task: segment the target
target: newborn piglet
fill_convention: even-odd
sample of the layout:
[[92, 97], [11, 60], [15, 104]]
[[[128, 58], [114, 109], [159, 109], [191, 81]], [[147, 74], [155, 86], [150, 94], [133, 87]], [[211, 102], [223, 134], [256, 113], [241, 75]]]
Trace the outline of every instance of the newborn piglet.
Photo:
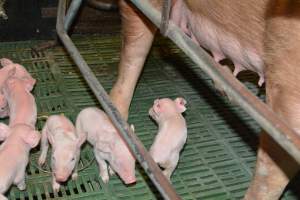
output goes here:
[[35, 99], [33, 95], [30, 92], [32, 88], [33, 87], [31, 83], [27, 82], [26, 80], [22, 80], [17, 78], [11, 78], [6, 81], [6, 82], [3, 89], [4, 95], [8, 102], [8, 104], [10, 112], [10, 117], [9, 126], [11, 127], [15, 125], [20, 123], [29, 125], [33, 127], [35, 127], [36, 120], [37, 116], [37, 111]]
[[15, 63], [14, 63], [10, 60], [6, 58], [2, 58], [1, 60], [0, 58], [0, 63], [2, 67], [0, 70], [0, 117], [3, 118], [9, 116], [9, 107], [7, 101], [7, 100], [4, 95], [2, 90], [4, 86], [4, 85], [9, 78], [17, 78], [23, 81], [24, 84], [26, 84], [28, 90], [31, 91], [36, 82], [36, 81], [30, 74], [22, 65]]
[[3, 143], [1, 144], [0, 149], [0, 200], [8, 199], [2, 195], [7, 191], [12, 184], [16, 185], [20, 190], [25, 190], [26, 186], [25, 181], [25, 170], [29, 160], [29, 155], [30, 149], [36, 147], [38, 144], [40, 139], [40, 135], [38, 131], [35, 131], [32, 127], [25, 124], [18, 124], [6, 130], [10, 132], [9, 135]]
[[53, 178], [52, 185], [54, 191], [58, 192], [60, 186], [59, 182], [65, 182], [72, 173], [72, 179], [74, 180], [78, 177], [77, 170], [77, 165], [79, 160], [80, 154], [80, 146], [84, 143], [86, 139], [86, 135], [82, 134], [78, 135], [75, 130], [75, 128], [71, 121], [63, 115], [51, 115], [47, 120], [42, 130], [41, 149], [41, 154], [38, 162], [40, 166], [44, 164], [46, 160], [47, 153], [49, 145], [48, 140], [52, 147], [51, 165], [52, 173]]
[[109, 162], [109, 171], [111, 175], [116, 172], [126, 184], [130, 184], [136, 182], [135, 173], [135, 159], [129, 150], [126, 144], [120, 136], [118, 132], [105, 113], [101, 110], [97, 108], [90, 107], [85, 109], [81, 111], [77, 117], [76, 124], [76, 129], [78, 133], [82, 133], [87, 134], [87, 138], [88, 142], [94, 146], [94, 153], [99, 166], [100, 175], [104, 183], [107, 183], [109, 180], [108, 169], [107, 165], [105, 161]]
[[9, 131], [6, 131], [11, 127], [17, 124], [26, 124], [34, 128], [35, 126], [37, 115], [37, 110], [35, 101], [34, 97], [30, 92], [33, 86], [32, 83], [16, 78], [11, 77], [4, 83], [3, 90], [4, 97], [3, 99], [0, 93], [0, 99], [6, 100], [2, 102], [8, 103], [8, 106], [4, 106], [5, 110], [0, 109], [0, 113], [4, 114], [4, 112], [10, 113], [9, 128], [5, 123], [0, 123], [0, 141], [5, 140], [8, 135]]
[[160, 167], [164, 168], [163, 174], [169, 179], [176, 167], [179, 159], [179, 154], [185, 143], [187, 138], [187, 131], [186, 122], [182, 114], [186, 109], [186, 100], [182, 98], [176, 98], [174, 101], [168, 98], [164, 98], [162, 99], [156, 99], [153, 106], [149, 110], [149, 114], [157, 123], [159, 127], [158, 133], [155, 138], [154, 142], [150, 149], [150, 154], [153, 158], [155, 162], [159, 164]]

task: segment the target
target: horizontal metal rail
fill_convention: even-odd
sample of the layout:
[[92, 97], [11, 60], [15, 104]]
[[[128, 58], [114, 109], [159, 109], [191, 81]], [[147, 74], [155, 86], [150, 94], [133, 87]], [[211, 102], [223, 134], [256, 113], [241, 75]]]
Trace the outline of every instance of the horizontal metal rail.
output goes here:
[[60, 0], [58, 8], [57, 24], [56, 25], [57, 33], [63, 44], [73, 60], [78, 67], [80, 71], [105, 111], [108, 115], [119, 132], [121, 136], [125, 141], [134, 155], [158, 190], [165, 199], [176, 200], [181, 199], [176, 193], [169, 181], [168, 181], [152, 158], [149, 154], [146, 149], [141, 142], [129, 127], [127, 123], [121, 116], [117, 109], [113, 105], [108, 95], [91, 70], [86, 63], [68, 35], [67, 34], [67, 29], [75, 16], [79, 6], [80, 6], [81, 0], [73, 0], [67, 13], [67, 17], [71, 17], [69, 19], [65, 19], [66, 4], [66, 0]]
[[[223, 86], [226, 94], [248, 113], [272, 138], [296, 160], [300, 165], [300, 138], [295, 131], [288, 127], [288, 125], [271, 110], [266, 104], [261, 101], [254, 95], [230, 73], [225, 70], [220, 64], [215, 62], [210, 55], [197, 45], [187, 36], [171, 21], [170, 22], [165, 35], [169, 38], [184, 52], [207, 74], [217, 83]], [[160, 27], [161, 21], [161, 13], [150, 4], [149, 0], [130, 0], [138, 9], [158, 27]]]

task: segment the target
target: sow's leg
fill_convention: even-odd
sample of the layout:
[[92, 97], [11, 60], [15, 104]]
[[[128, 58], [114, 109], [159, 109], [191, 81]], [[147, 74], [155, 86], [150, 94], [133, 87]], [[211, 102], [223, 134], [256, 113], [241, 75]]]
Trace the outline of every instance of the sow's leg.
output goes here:
[[143, 67], [144, 63], [153, 41], [154, 35], [156, 29], [153, 24], [146, 19], [143, 14], [138, 11], [129, 1], [123, 0], [119, 0], [120, 13], [122, 18], [122, 42], [121, 55], [120, 59], [118, 76], [117, 80], [112, 89], [110, 93], [111, 98], [114, 104], [120, 112], [123, 117], [127, 120], [128, 116], [128, 112], [131, 101], [136, 84]]
[[[267, 16], [267, 34], [265, 40], [266, 82], [267, 104], [283, 119], [296, 131], [300, 133], [300, 89], [299, 85], [300, 81], [300, 56], [299, 52], [300, 48], [300, 4], [295, 1], [288, 1], [290, 5], [286, 6], [277, 4], [284, 4], [286, 1], [272, 1], [274, 8]], [[255, 175], [245, 197], [248, 200], [272, 200], [279, 199], [282, 193], [289, 181], [299, 170], [299, 165], [277, 144], [267, 134], [263, 133], [260, 137], [260, 146], [258, 152]]]

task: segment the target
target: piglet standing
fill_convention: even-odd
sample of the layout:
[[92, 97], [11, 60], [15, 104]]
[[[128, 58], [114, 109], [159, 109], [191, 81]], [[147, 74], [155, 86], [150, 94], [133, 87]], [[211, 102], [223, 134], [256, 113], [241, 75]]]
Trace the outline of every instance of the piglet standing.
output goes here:
[[159, 128], [158, 133], [150, 149], [150, 155], [153, 157], [154, 161], [164, 168], [163, 174], [169, 179], [176, 167], [179, 160], [179, 154], [185, 143], [187, 138], [187, 129], [185, 120], [182, 114], [186, 109], [186, 100], [182, 98], [176, 98], [174, 101], [168, 98], [161, 99], [156, 99], [152, 108], [149, 109], [149, 114], [158, 124]]
[[42, 132], [41, 147], [41, 154], [38, 161], [39, 165], [43, 165], [45, 163], [48, 149], [49, 145], [48, 140], [52, 146], [51, 169], [52, 167], [53, 177], [52, 186], [54, 191], [58, 192], [60, 186], [59, 182], [65, 182], [72, 173], [72, 179], [74, 180], [78, 177], [77, 170], [77, 165], [79, 160], [80, 154], [80, 149], [81, 145], [85, 142], [86, 138], [86, 134], [77, 134], [74, 126], [72, 122], [67, 118], [63, 115], [52, 115], [47, 119], [46, 123], [43, 128]]
[[9, 129], [10, 133], [6, 140], [1, 144], [0, 149], [0, 200], [8, 199], [2, 195], [9, 189], [9, 187], [13, 184], [17, 186], [20, 190], [24, 190], [26, 188], [25, 179], [25, 170], [28, 163], [30, 149], [36, 147], [38, 144], [40, 139], [40, 135], [38, 131], [35, 131], [32, 127], [25, 124], [19, 124], [14, 126]]
[[85, 109], [81, 111], [77, 117], [76, 124], [76, 129], [78, 133], [83, 133], [87, 134], [87, 139], [94, 147], [94, 153], [99, 166], [100, 175], [103, 181], [103, 182], [107, 183], [109, 180], [107, 165], [105, 161], [108, 161], [109, 165], [109, 171], [111, 176], [114, 173], [113, 170], [117, 172], [117, 173], [126, 184], [130, 184], [136, 182], [135, 173], [135, 159], [113, 125], [105, 113], [101, 110], [97, 108], [91, 107]]

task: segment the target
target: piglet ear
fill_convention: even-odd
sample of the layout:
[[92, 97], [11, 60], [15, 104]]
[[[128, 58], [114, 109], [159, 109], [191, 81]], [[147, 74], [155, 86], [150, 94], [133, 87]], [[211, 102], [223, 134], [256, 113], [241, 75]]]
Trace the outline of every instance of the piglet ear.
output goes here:
[[29, 78], [24, 80], [25, 84], [25, 87], [28, 92], [30, 92], [33, 88], [36, 82], [36, 80], [32, 78]]
[[13, 68], [9, 69], [8, 73], [8, 77], [6, 78], [9, 78], [14, 75], [15, 75], [16, 71], [16, 67], [11, 67]]
[[179, 97], [174, 100], [174, 101], [176, 105], [177, 110], [181, 113], [183, 113], [186, 109], [185, 105], [186, 105], [187, 102], [186, 101], [184, 98]]
[[23, 137], [23, 139], [25, 142], [26, 143], [32, 148], [36, 147], [39, 143], [41, 136], [39, 132], [37, 131], [30, 131], [29, 134], [25, 134]]
[[157, 114], [161, 113], [162, 108], [161, 107], [159, 99], [156, 99], [154, 102], [153, 108], [156, 114], [157, 112]]
[[14, 63], [9, 59], [5, 58], [1, 58], [3, 59], [0, 59], [0, 62], [3, 67], [9, 65]]
[[10, 129], [6, 124], [2, 123], [0, 123], [0, 141], [2, 141], [6, 139], [9, 135], [10, 133]]
[[79, 147], [86, 141], [87, 137], [88, 136], [84, 133], [79, 134], [79, 137], [77, 139], [77, 146]]

